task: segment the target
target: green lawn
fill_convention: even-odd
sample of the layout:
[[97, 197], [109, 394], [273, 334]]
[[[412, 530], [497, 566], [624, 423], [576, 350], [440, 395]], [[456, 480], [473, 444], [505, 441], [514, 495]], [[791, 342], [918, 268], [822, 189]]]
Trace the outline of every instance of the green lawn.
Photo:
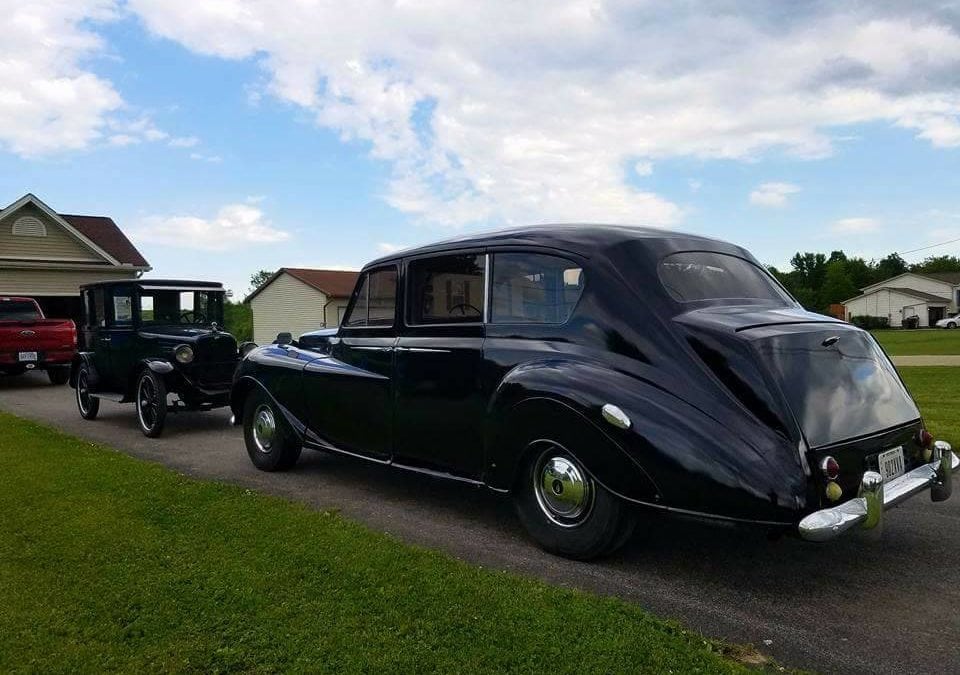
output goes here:
[[960, 329], [955, 330], [933, 329], [921, 330], [877, 330], [871, 332], [890, 355], [949, 355], [960, 354]]
[[0, 672], [198, 671], [453, 672], [549, 671], [554, 672], [729, 672], [743, 669], [729, 654], [748, 659], [756, 653], [724, 646], [655, 619], [633, 605], [466, 565], [442, 554], [408, 546], [341, 517], [232, 486], [189, 479], [168, 470], [0, 413], [0, 459], [3, 467], [0, 508]]
[[930, 367], [902, 367], [898, 370], [920, 408], [929, 430], [936, 438], [946, 440], [955, 446], [960, 448], [960, 367], [940, 366]]

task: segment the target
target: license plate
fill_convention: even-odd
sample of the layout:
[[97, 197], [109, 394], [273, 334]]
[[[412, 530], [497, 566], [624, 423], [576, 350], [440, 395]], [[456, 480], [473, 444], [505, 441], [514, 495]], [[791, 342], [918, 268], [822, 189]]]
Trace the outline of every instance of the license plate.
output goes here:
[[879, 471], [885, 480], [895, 478], [903, 474], [905, 469], [903, 450], [902, 446], [880, 453], [878, 457]]
[[18, 358], [20, 362], [36, 362], [38, 359], [38, 352], [19, 352]]

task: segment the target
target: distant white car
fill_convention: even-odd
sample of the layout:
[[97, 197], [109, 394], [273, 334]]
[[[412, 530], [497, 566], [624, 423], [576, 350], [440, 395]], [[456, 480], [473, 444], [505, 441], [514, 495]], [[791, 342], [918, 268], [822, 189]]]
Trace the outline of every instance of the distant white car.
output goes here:
[[942, 319], [936, 322], [935, 325], [937, 328], [952, 329], [957, 328], [960, 323], [960, 315], [955, 316]]

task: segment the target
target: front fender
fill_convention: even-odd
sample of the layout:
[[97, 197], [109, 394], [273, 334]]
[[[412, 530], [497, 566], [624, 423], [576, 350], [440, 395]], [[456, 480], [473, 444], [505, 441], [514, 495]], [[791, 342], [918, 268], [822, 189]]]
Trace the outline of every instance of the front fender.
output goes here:
[[[601, 484], [628, 498], [667, 508], [723, 517], [774, 522], [793, 522], [806, 504], [806, 478], [791, 442], [742, 410], [718, 405], [716, 410], [703, 411], [683, 400], [681, 383], [671, 392], [640, 378], [591, 361], [553, 360], [524, 364], [506, 374], [490, 403], [489, 419], [494, 420], [489, 462], [497, 465], [489, 480], [501, 488], [517, 469], [516, 447], [502, 441], [511, 432], [495, 421], [512, 419], [508, 412], [526, 400], [545, 399], [554, 401], [577, 413], [608, 440], [598, 451], [585, 451], [578, 458]], [[605, 422], [600, 409], [609, 402], [625, 412], [632, 423], [626, 430]], [[612, 457], [610, 448], [616, 448], [620, 457]]]
[[85, 365], [88, 369], [89, 377], [88, 383], [92, 391], [96, 391], [99, 383], [99, 374], [95, 366], [92, 353], [88, 352], [77, 352], [72, 359], [69, 380], [69, 386], [76, 389], [77, 379], [77, 375], [81, 365]]

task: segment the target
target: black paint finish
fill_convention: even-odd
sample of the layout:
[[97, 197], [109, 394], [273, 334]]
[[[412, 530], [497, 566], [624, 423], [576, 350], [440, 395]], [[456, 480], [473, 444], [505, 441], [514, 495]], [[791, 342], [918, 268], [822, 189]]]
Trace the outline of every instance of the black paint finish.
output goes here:
[[[810, 446], [807, 430], [830, 430], [830, 447], [844, 467], [845, 492], [878, 452], [904, 443], [909, 463], [915, 450], [910, 441], [923, 424], [918, 410], [884, 354], [867, 333], [829, 317], [806, 312], [740, 247], [706, 238], [647, 229], [584, 225], [531, 227], [461, 238], [377, 260], [364, 270], [395, 264], [399, 270], [395, 325], [320, 331], [303, 336], [293, 345], [264, 347], [245, 358], [237, 370], [231, 406], [239, 417], [246, 393], [260, 386], [276, 400], [307, 445], [481, 484], [498, 491], [512, 491], [522, 452], [529, 442], [559, 433], [576, 440], [571, 450], [597, 481], [622, 498], [657, 509], [781, 526], [793, 525], [806, 514], [823, 506], [824, 481], [817, 466], [826, 449]], [[482, 254], [494, 265], [499, 252], [556, 255], [583, 269], [585, 281], [577, 306], [564, 324], [497, 324], [484, 321], [459, 325], [410, 326], [406, 319], [408, 261], [450, 252]], [[751, 284], [770, 285], [763, 297], [680, 301], [664, 288], [657, 270], [662, 260], [679, 252], [702, 252], [732, 256], [750, 265]], [[837, 379], [836, 359], [814, 352], [849, 345], [872, 376]], [[627, 430], [604, 421], [601, 409], [608, 402], [621, 408], [633, 423]], [[859, 409], [836, 410], [829, 391], [842, 384]], [[815, 369], [811, 376], [791, 379], [797, 368]], [[839, 421], [813, 429], [819, 415]]]

